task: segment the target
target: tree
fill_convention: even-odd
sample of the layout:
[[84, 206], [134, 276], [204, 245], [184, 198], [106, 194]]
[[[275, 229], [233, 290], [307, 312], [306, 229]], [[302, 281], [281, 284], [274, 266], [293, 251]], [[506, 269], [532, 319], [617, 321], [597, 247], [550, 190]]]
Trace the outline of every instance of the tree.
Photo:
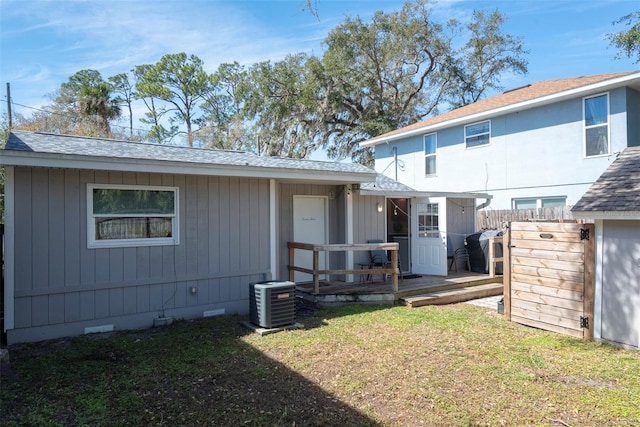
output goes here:
[[249, 86], [248, 73], [244, 66], [236, 62], [221, 64], [214, 74], [210, 76], [211, 92], [206, 98], [202, 107], [203, 115], [201, 122], [202, 126], [196, 137], [205, 145], [212, 147], [227, 149], [246, 149], [252, 138], [244, 115], [246, 98]]
[[[634, 59], [634, 63], [640, 63], [640, 11], [637, 11], [624, 16], [618, 20], [613, 22], [613, 25], [622, 24], [631, 27], [626, 30], [611, 34], [608, 34], [607, 37], [611, 45], [623, 50], [625, 56], [631, 59]], [[617, 58], [621, 57], [621, 54], [617, 54]]]
[[[354, 160], [366, 164], [372, 164], [372, 152], [358, 147], [359, 142], [423, 119], [446, 105], [445, 101], [456, 101], [454, 105], [475, 102], [489, 89], [496, 87], [500, 76], [509, 71], [526, 72], [526, 61], [522, 60], [522, 41], [500, 32], [504, 19], [497, 11], [488, 15], [482, 12], [476, 12], [467, 26], [469, 39], [458, 52], [453, 48], [456, 35], [465, 35], [459, 22], [452, 20], [445, 25], [433, 21], [429, 0], [419, 0], [416, 4], [406, 3], [401, 10], [393, 13], [376, 12], [371, 22], [365, 22], [359, 18], [347, 18], [344, 23], [333, 29], [325, 40], [326, 50], [321, 61], [309, 65], [315, 70], [317, 80], [321, 82], [319, 112], [322, 118], [322, 130], [316, 133], [332, 158], [350, 157]], [[454, 89], [458, 83], [463, 85], [461, 90]]]
[[[178, 132], [178, 125], [173, 125], [167, 130], [162, 123], [162, 119], [167, 110], [156, 108], [156, 102], [152, 96], [148, 97], [134, 90], [134, 95], [135, 99], [142, 100], [148, 110], [140, 120], [144, 124], [150, 125], [150, 129], [147, 133], [146, 138], [152, 141], [160, 144], [171, 140]], [[133, 87], [137, 87], [139, 81], [141, 81], [142, 77], [153, 65], [149, 64], [135, 66], [132, 73], [136, 81]]]
[[210, 78], [204, 70], [202, 60], [194, 55], [188, 56], [184, 53], [164, 55], [157, 63], [150, 66], [143, 66], [138, 74], [138, 80], [135, 87], [139, 97], [162, 100], [170, 107], [161, 107], [159, 115], [161, 116], [167, 113], [174, 113], [169, 118], [169, 124], [174, 125], [185, 124], [187, 141], [189, 146], [193, 146], [195, 129], [193, 127], [197, 122], [200, 106], [211, 89]]
[[58, 99], [56, 101], [62, 104], [72, 106], [77, 109], [83, 118], [93, 118], [97, 119], [97, 125], [99, 129], [104, 136], [111, 136], [111, 131], [109, 121], [120, 116], [120, 109], [116, 99], [112, 97], [113, 86], [109, 83], [103, 80], [99, 72], [95, 70], [86, 69], [78, 72], [69, 78], [68, 82], [62, 84]]
[[281, 156], [297, 158], [307, 158], [318, 145], [318, 133], [321, 129], [316, 122], [320, 115], [318, 109], [318, 85], [308, 66], [313, 59], [304, 54], [288, 55], [284, 60], [273, 63], [268, 61], [259, 63], [251, 67], [249, 80], [251, 84], [247, 97], [246, 116], [253, 124], [253, 138], [259, 146], [260, 153], [271, 156]]
[[449, 40], [440, 24], [432, 22], [426, 2], [422, 1], [415, 4], [407, 3], [400, 11], [392, 13], [376, 12], [371, 22], [367, 23], [358, 18], [347, 18], [344, 23], [333, 29], [325, 40], [327, 48], [320, 62], [312, 65], [322, 86], [321, 112], [323, 120], [322, 144], [326, 147], [330, 157], [339, 159], [350, 156], [353, 160], [370, 165], [373, 161], [371, 150], [359, 148], [358, 143], [369, 138], [398, 128], [421, 119], [433, 111], [440, 102], [444, 93], [444, 85], [438, 81], [439, 75], [435, 72], [451, 50]]
[[466, 26], [470, 36], [464, 47], [451, 58], [450, 62], [444, 64], [442, 71], [450, 82], [448, 92], [448, 102], [455, 108], [476, 102], [490, 89], [502, 89], [499, 83], [499, 78], [506, 72], [526, 74], [527, 70], [527, 62], [522, 56], [528, 52], [523, 48], [522, 39], [501, 33], [501, 29], [506, 19], [496, 9], [491, 14], [484, 11], [474, 11], [472, 21]]
[[129, 138], [133, 139], [133, 119], [132, 104], [135, 98], [134, 88], [129, 80], [129, 76], [125, 73], [120, 73], [116, 75], [108, 78], [109, 81], [112, 85], [113, 91], [116, 96], [114, 100], [117, 104], [126, 106], [129, 114]]
[[[6, 113], [3, 113], [2, 118], [0, 121], [0, 148], [4, 148], [8, 141], [9, 135], [11, 130], [9, 126], [8, 119]], [[4, 198], [5, 168], [0, 166], [0, 195], [3, 195], [0, 198], [0, 222], [4, 225]]]

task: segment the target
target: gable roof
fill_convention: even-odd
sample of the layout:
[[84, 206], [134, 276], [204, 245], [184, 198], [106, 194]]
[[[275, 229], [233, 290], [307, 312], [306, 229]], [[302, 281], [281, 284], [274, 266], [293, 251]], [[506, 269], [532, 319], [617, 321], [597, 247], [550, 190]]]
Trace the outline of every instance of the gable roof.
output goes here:
[[640, 219], [640, 146], [626, 148], [619, 156], [605, 171], [587, 191], [572, 209], [574, 216], [582, 218], [601, 219], [611, 218], [622, 219]]
[[30, 166], [168, 173], [254, 177], [309, 181], [357, 183], [375, 181], [376, 172], [360, 164], [272, 157], [261, 157], [251, 153], [237, 151], [195, 148], [171, 145], [165, 145], [35, 132], [12, 131], [6, 145], [0, 152], [0, 164], [12, 166]]
[[471, 123], [500, 115], [524, 110], [580, 96], [586, 96], [618, 87], [633, 86], [640, 91], [640, 71], [622, 72], [543, 81], [509, 90], [502, 93], [453, 110], [425, 120], [384, 134], [363, 142], [360, 146], [373, 146], [422, 133], [434, 131], [452, 126]]

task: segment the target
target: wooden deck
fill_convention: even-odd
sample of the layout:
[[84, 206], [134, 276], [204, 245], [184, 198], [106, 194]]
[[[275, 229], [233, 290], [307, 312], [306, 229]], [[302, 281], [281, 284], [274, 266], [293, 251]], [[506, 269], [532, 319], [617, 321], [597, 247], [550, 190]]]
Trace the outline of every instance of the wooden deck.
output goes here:
[[314, 283], [299, 283], [296, 287], [297, 296], [307, 302], [320, 307], [327, 307], [346, 304], [389, 304], [402, 303], [412, 307], [429, 304], [440, 304], [456, 302], [502, 294], [502, 276], [490, 277], [489, 275], [464, 271], [466, 272], [450, 272], [448, 277], [423, 275], [419, 277], [400, 280], [398, 292], [393, 292], [390, 281], [383, 282], [380, 275], [376, 275], [377, 280], [366, 282], [357, 282], [349, 283], [320, 281], [319, 293], [314, 293]]

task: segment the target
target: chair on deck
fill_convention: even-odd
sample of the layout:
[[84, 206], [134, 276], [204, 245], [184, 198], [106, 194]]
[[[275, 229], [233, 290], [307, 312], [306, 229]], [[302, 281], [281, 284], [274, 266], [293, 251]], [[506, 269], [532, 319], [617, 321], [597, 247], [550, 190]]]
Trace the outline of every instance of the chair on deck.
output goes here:
[[[392, 265], [389, 259], [388, 254], [386, 250], [371, 250], [370, 253], [371, 268], [379, 267], [382, 268], [390, 268]], [[399, 272], [400, 279], [403, 280], [403, 276], [399, 253], [398, 255], [398, 263], [397, 267]], [[384, 241], [379, 239], [371, 239], [366, 242], [371, 243], [384, 243]], [[384, 274], [382, 279], [386, 281], [386, 274]]]
[[447, 247], [447, 253], [448, 271], [450, 271], [455, 261], [455, 252], [450, 238], [448, 234], [447, 235], [446, 239]]
[[455, 266], [456, 270], [457, 273], [458, 269], [458, 262], [461, 261], [465, 263], [466, 263], [467, 269], [469, 271], [471, 271], [470, 264], [470, 260], [468, 252], [466, 248], [462, 247], [455, 250], [454, 255], [454, 260], [453, 262]]

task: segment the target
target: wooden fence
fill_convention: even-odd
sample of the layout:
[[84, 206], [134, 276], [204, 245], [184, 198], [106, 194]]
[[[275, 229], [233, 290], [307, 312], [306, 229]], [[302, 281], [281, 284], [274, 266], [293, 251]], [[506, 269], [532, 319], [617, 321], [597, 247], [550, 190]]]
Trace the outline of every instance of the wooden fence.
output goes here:
[[572, 206], [560, 206], [562, 207], [543, 208], [496, 210], [486, 210], [478, 211], [477, 216], [477, 224], [478, 230], [491, 229], [496, 229], [501, 230], [507, 222], [515, 222], [547, 220], [559, 222], [566, 221], [574, 221], [571, 211]]

